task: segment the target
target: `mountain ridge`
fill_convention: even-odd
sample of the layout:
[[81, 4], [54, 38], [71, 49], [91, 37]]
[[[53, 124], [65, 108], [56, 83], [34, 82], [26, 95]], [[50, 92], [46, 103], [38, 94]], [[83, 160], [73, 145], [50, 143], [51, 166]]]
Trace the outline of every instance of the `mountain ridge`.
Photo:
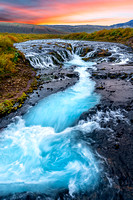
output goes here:
[[114, 28], [126, 28], [128, 27], [133, 28], [133, 20], [131, 20], [129, 21], [124, 23], [114, 24], [110, 26], [91, 25], [55, 25], [38, 25], [26, 24], [16, 23], [0, 22], [0, 32], [17, 33], [22, 33], [31, 34], [29, 33], [38, 34], [59, 34], [74, 33], [83, 32], [90, 33], [101, 30], [106, 29], [108, 30]]
[[46, 26], [50, 28], [53, 28], [60, 31], [72, 33], [81, 32], [85, 32], [90, 33], [101, 30], [106, 29], [108, 30], [114, 28], [125, 28], [129, 27], [132, 28], [133, 26], [133, 20], [130, 20], [130, 21], [123, 23], [115, 24], [108, 26], [92, 25], [73, 25], [75, 26], [69, 25], [44, 25], [42, 26]]
[[14, 33], [22, 33], [31, 34], [29, 33], [36, 34], [61, 34], [64, 32], [59, 31], [49, 27], [38, 25], [26, 24], [16, 23], [0, 22], [0, 32], [5, 33], [3, 32]]
[[127, 28], [128, 27], [133, 28], [133, 20], [131, 20], [129, 21], [124, 23], [120, 23], [112, 25], [109, 27], [116, 28]]

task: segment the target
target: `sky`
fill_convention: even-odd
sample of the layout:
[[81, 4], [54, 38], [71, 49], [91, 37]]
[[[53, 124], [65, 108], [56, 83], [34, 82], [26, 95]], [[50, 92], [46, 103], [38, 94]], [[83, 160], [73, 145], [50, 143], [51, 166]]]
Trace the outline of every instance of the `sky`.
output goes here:
[[81, 24], [100, 25], [108, 25], [125, 22], [133, 19], [133, 0], [0, 0], [0, 21], [5, 22], [13, 22], [31, 24], [43, 25], [44, 24], [64, 24], [77, 25]]

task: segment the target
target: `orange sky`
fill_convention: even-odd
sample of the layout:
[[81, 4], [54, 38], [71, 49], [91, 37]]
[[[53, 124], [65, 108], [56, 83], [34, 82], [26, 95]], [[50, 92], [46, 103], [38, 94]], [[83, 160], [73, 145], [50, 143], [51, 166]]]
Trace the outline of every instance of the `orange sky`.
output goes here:
[[133, 19], [133, 0], [65, 0], [64, 2], [61, 0], [35, 0], [37, 1], [29, 0], [0, 0], [0, 21], [9, 22], [15, 22], [33, 24], [69, 24], [73, 25], [78, 24], [85, 24], [110, 25], [116, 23], [128, 21]]

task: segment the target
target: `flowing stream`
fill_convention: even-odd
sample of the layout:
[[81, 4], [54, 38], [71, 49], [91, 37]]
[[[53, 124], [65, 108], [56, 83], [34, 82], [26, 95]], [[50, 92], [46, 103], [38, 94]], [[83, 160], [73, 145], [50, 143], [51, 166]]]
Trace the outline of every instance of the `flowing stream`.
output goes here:
[[48, 97], [39, 102], [36, 106], [30, 109], [28, 113], [24, 116], [26, 126], [40, 125], [44, 127], [53, 127], [55, 130], [55, 132], [59, 132], [64, 130], [66, 128], [72, 126], [82, 113], [92, 107], [97, 103], [99, 98], [97, 97], [99, 96], [94, 93], [93, 94], [95, 84], [90, 78], [89, 80], [89, 75], [87, 71], [86, 71], [88, 67], [93, 68], [94, 63], [91, 62], [87, 63], [81, 60], [80, 56], [75, 55], [73, 59], [69, 62], [68, 63], [64, 63], [64, 66], [68, 67], [72, 65], [76, 65], [78, 67], [75, 69], [79, 74], [80, 78], [78, 83], [72, 87], [69, 88], [62, 92], [59, 92]]
[[[86, 62], [81, 58], [81, 54], [83, 54], [83, 44], [79, 42], [75, 42], [55, 40], [42, 40], [40, 41], [33, 41], [17, 44], [15, 46], [25, 53], [26, 58], [29, 59], [32, 65], [37, 68], [54, 68], [58, 60], [58, 64], [63, 63], [63, 67], [67, 68], [71, 68], [72, 65], [76, 66], [75, 71], [79, 72], [79, 81], [73, 86], [65, 90], [49, 96], [43, 99], [36, 105], [30, 108], [28, 112], [23, 117], [17, 117], [17, 122], [9, 125], [0, 135], [0, 195], [5, 196], [16, 193], [28, 192], [43, 193], [54, 197], [57, 192], [68, 189], [71, 196], [80, 193], [84, 194], [94, 189], [98, 185], [101, 171], [100, 163], [91, 149], [89, 141], [85, 141], [82, 135], [92, 131], [100, 126], [94, 121], [90, 121], [77, 124], [77, 121], [82, 113], [96, 105], [99, 101], [100, 97], [94, 91], [95, 83], [90, 79], [90, 75], [87, 69], [93, 69], [95, 66], [95, 62]], [[94, 50], [83, 56], [92, 55]], [[112, 48], [112, 51], [115, 55], [115, 44]], [[91, 45], [97, 48], [96, 43], [92, 43]], [[51, 49], [55, 49], [57, 50], [51, 53]], [[38, 48], [41, 43], [42, 47], [38, 49]], [[118, 57], [122, 57], [123, 54]], [[85, 41], [84, 46], [86, 46]]]

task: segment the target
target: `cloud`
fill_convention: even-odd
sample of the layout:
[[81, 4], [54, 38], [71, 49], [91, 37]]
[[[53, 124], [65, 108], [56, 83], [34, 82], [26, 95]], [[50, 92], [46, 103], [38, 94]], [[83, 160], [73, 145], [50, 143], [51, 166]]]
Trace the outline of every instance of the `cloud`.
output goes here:
[[9, 5], [21, 6], [34, 7], [39, 5], [40, 4], [40, 0], [1, 0], [1, 3], [3, 3], [7, 5], [8, 5], [11, 4]]
[[22, 23], [41, 24], [76, 24], [80, 23], [82, 24], [86, 23], [95, 24], [95, 23], [102, 24], [107, 23], [111, 24], [111, 20], [117, 22], [115, 21], [121, 22], [125, 15], [126, 19], [132, 18], [133, 2], [132, 0], [81, 0], [65, 0], [64, 2], [61, 0], [0, 0], [0, 21], [18, 22]]
[[34, 23], [35, 19], [36, 21], [36, 16], [33, 14], [34, 15], [30, 14], [31, 11], [23, 9], [16, 8], [12, 7], [4, 6], [4, 7], [0, 9], [0, 21], [13, 22], [28, 23]]

